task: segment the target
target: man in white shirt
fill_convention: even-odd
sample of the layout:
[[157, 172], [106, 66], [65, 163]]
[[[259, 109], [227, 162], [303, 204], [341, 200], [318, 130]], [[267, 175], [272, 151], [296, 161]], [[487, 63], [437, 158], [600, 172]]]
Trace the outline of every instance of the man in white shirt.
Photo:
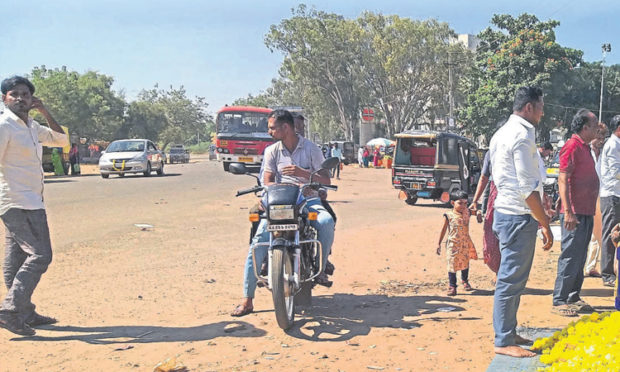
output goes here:
[[[33, 96], [35, 89], [31, 82], [22, 77], [16, 76], [4, 80], [1, 84], [2, 100], [6, 108], [0, 116], [0, 216], [6, 228], [6, 251], [4, 265], [4, 278], [8, 291], [4, 300], [0, 305], [0, 326], [16, 334], [30, 336], [36, 333], [31, 327], [57, 322], [54, 318], [44, 316], [35, 312], [35, 307], [31, 302], [32, 294], [42, 275], [47, 269], [52, 259], [52, 252], [43, 198], [43, 172], [41, 163], [42, 145], [53, 146], [65, 146], [69, 143], [67, 136], [39, 99]], [[42, 126], [29, 116], [30, 109], [36, 109], [44, 116], [50, 128]]]
[[[321, 166], [324, 160], [321, 150], [312, 142], [296, 133], [293, 116], [287, 110], [275, 110], [268, 117], [269, 134], [278, 142], [266, 148], [263, 160], [262, 184], [266, 186], [276, 183], [283, 183], [304, 184], [308, 182], [311, 174], [317, 172], [312, 180], [325, 185], [331, 185], [328, 170], [321, 170]], [[334, 239], [334, 221], [331, 215], [323, 206], [317, 192], [306, 195], [308, 209], [318, 212], [317, 220], [310, 223], [317, 231], [322, 250], [322, 263], [324, 268]], [[251, 247], [248, 255], [244, 271], [244, 292], [242, 301], [230, 315], [237, 317], [253, 313], [253, 300], [257, 283], [257, 279], [254, 274], [254, 262], [259, 262], [263, 262], [268, 253], [267, 247], [257, 246], [254, 250], [254, 261]], [[262, 219], [253, 239], [253, 243], [269, 242], [269, 233], [267, 229], [267, 219]], [[323, 274], [314, 279], [317, 284], [326, 285], [332, 285]]]
[[542, 190], [542, 182], [538, 164], [537, 151], [535, 143], [535, 127], [542, 119], [544, 103], [541, 89], [533, 87], [521, 87], [516, 92], [512, 114], [507, 122], [493, 136], [490, 143], [490, 154], [494, 181], [498, 190], [495, 206], [493, 229], [500, 241], [501, 262], [497, 275], [496, 288], [494, 298], [493, 323], [495, 334], [495, 353], [518, 357], [532, 357], [537, 354], [517, 346], [529, 341], [516, 334], [517, 321], [516, 317], [521, 295], [525, 287], [532, 264], [538, 223], [542, 225], [544, 250], [550, 249], [554, 239], [549, 226], [549, 220], [543, 209], [541, 198]]
[[602, 232], [603, 242], [601, 260], [601, 273], [604, 286], [615, 287], [616, 276], [614, 269], [614, 256], [616, 248], [611, 240], [611, 233], [614, 226], [620, 223], [620, 115], [617, 115], [612, 118], [609, 128], [612, 133], [610, 137], [606, 142], [600, 156], [600, 179], [601, 183], [600, 194], [600, 205], [602, 216]]

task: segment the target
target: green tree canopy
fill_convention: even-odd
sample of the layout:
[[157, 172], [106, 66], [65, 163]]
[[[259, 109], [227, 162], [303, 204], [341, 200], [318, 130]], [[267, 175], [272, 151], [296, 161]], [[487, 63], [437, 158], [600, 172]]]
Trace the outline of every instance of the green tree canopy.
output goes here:
[[[563, 47], [556, 42], [554, 30], [560, 23], [553, 20], [542, 22], [534, 15], [523, 14], [516, 18], [509, 15], [494, 15], [491, 22], [497, 29], [488, 28], [479, 34], [481, 42], [476, 55], [476, 69], [469, 79], [467, 105], [460, 111], [460, 118], [474, 135], [482, 135], [490, 139], [497, 122], [508, 117], [511, 113], [514, 94], [518, 87], [532, 85], [541, 87], [545, 95], [545, 102], [557, 102], [562, 98], [569, 87], [571, 72], [581, 61], [582, 55], [581, 51]], [[549, 129], [564, 117], [565, 111], [556, 106], [546, 105], [545, 116], [541, 122], [541, 132], [544, 138]]]
[[36, 87], [35, 95], [42, 99], [44, 103], [51, 111], [58, 122], [68, 127], [72, 133], [77, 133], [80, 137], [93, 138], [101, 138], [105, 139], [112, 138], [123, 122], [126, 104], [123, 96], [111, 90], [114, 78], [92, 71], [81, 74], [74, 71], [69, 71], [66, 67], [51, 69], [42, 66], [34, 68], [29, 78]]

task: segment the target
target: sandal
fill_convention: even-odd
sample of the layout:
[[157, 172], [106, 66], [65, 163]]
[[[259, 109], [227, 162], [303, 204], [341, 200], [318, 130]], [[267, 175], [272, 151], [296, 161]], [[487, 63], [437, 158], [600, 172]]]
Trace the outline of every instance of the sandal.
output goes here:
[[245, 306], [241, 304], [237, 306], [230, 315], [234, 317], [241, 317], [249, 314], [253, 312], [253, 307], [245, 307]]
[[463, 287], [465, 291], [473, 291], [473, 289], [469, 283], [467, 282], [462, 282]]
[[575, 307], [577, 312], [580, 313], [590, 313], [594, 312], [594, 308], [583, 300], [579, 300], [579, 301], [569, 304]]
[[450, 286], [447, 293], [447, 296], [456, 296], [457, 292], [455, 287]]
[[555, 306], [552, 306], [552, 313], [558, 315], [568, 317], [574, 317], [578, 316], [577, 311], [575, 308], [569, 305], [559, 305]]

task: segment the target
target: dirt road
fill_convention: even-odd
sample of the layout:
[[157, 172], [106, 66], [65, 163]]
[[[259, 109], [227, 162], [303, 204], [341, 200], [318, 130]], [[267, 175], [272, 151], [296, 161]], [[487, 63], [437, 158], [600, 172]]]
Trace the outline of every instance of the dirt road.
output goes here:
[[[47, 179], [45, 193], [55, 259], [35, 292], [34, 301], [41, 313], [57, 317], [60, 323], [38, 331], [35, 337], [17, 337], [0, 329], [0, 371], [151, 371], [158, 362], [174, 356], [191, 371], [232, 370], [331, 370], [355, 371], [364, 370], [440, 370], [482, 371], [492, 361], [492, 289], [490, 272], [481, 261], [473, 262], [469, 279], [477, 291], [446, 297], [447, 281], [445, 257], [433, 253], [445, 209], [427, 201], [412, 207], [397, 199], [391, 186], [389, 170], [346, 167], [341, 175], [340, 190], [329, 195], [339, 216], [332, 260], [336, 266], [333, 288], [316, 290], [313, 307], [297, 317], [295, 327], [288, 334], [277, 328], [268, 290], [258, 289], [254, 314], [236, 320], [228, 315], [242, 294], [243, 263], [246, 255], [249, 225], [247, 215], [253, 197], [234, 198], [234, 190], [252, 185], [252, 178], [224, 173], [219, 163], [202, 160], [167, 166], [167, 177], [111, 177], [108, 181], [96, 176]], [[530, 281], [519, 312], [519, 324], [535, 327], [563, 327], [569, 320], [549, 313], [559, 244], [550, 252], [537, 251]], [[589, 303], [602, 308], [613, 306], [611, 289], [601, 287], [600, 280], [587, 278], [582, 295]], [[471, 232], [481, 258], [481, 225], [473, 224]], [[154, 226], [144, 230], [133, 225], [142, 223]]]

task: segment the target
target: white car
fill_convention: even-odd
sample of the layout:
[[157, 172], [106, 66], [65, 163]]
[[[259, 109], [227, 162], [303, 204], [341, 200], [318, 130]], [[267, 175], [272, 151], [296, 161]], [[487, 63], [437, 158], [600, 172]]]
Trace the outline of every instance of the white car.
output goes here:
[[154, 143], [146, 139], [128, 139], [126, 140], [119, 140], [112, 142], [102, 154], [99, 160], [99, 167], [102, 178], [108, 178], [110, 174], [116, 174], [122, 177], [128, 173], [142, 173], [148, 177], [154, 169], [159, 177], [164, 174], [164, 165], [165, 159], [163, 153], [156, 147]]

